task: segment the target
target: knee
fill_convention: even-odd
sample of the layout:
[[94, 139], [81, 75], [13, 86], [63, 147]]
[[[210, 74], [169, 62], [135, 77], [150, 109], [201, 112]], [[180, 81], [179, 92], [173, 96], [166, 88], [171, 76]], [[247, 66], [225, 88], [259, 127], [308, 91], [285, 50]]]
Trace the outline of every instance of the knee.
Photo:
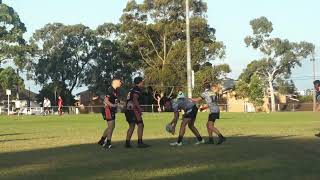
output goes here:
[[144, 128], [144, 124], [141, 120], [141, 122], [138, 122], [137, 125], [139, 128]]

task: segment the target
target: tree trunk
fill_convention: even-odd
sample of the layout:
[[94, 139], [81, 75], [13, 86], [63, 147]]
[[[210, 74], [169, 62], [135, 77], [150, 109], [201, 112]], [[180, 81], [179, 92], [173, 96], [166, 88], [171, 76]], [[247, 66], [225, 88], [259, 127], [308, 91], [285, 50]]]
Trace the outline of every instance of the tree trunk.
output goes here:
[[269, 78], [268, 83], [269, 81], [269, 88], [271, 100], [271, 112], [275, 112], [276, 110], [275, 98], [275, 94], [273, 85], [273, 81], [272, 78]]

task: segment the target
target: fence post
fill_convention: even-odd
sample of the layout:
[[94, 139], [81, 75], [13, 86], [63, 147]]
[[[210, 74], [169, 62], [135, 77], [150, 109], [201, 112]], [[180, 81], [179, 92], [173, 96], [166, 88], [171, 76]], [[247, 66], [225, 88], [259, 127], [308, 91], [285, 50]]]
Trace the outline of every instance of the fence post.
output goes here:
[[295, 112], [295, 104], [293, 102], [293, 112]]
[[152, 103], [151, 107], [152, 105], [151, 109], [152, 107], [152, 113], [154, 113], [154, 105]]
[[278, 105], [278, 110], [280, 113], [280, 104], [276, 104]]

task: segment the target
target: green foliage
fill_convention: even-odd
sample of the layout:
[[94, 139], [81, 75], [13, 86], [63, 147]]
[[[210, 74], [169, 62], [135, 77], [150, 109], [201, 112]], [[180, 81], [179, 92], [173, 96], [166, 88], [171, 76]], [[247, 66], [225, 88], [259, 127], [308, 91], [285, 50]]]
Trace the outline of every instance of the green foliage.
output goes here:
[[[140, 5], [134, 1], [129, 1], [121, 18], [121, 23], [120, 28], [121, 36], [125, 43], [130, 45], [130, 48], [139, 53], [137, 60], [141, 70], [143, 71], [148, 84], [160, 85], [159, 91], [165, 91], [165, 86], [174, 85], [181, 85], [186, 84], [186, 65], [185, 61], [186, 57], [185, 13], [184, 0], [173, 1], [167, 0], [160, 0], [158, 1], [143, 1]], [[215, 35], [215, 29], [208, 25], [205, 14], [207, 7], [203, 1], [199, 0], [192, 0], [190, 4], [191, 13], [190, 22], [192, 57], [192, 66], [204, 63], [213, 60], [218, 57], [221, 58], [224, 56], [224, 47], [223, 43], [216, 40]]]
[[36, 98], [38, 102], [43, 102], [44, 98], [45, 97], [49, 98], [51, 102], [52, 105], [57, 105], [58, 97], [59, 96], [61, 96], [64, 102], [64, 105], [73, 105], [74, 101], [74, 99], [70, 91], [69, 92], [65, 84], [60, 82], [56, 84], [54, 83], [45, 84], [41, 90], [40, 89], [39, 93]]
[[221, 83], [222, 81], [226, 76], [226, 74], [230, 73], [232, 71], [231, 70], [228, 64], [214, 65], [214, 66], [210, 63], [206, 63], [200, 67], [195, 74], [195, 86], [193, 92], [194, 96], [199, 96], [203, 90], [203, 85], [205, 82], [216, 83]]
[[88, 69], [94, 64], [93, 59], [95, 59], [97, 54], [96, 51], [96, 47], [97, 43], [94, 32], [89, 28], [81, 24], [75, 25], [65, 25], [58, 23], [48, 24], [35, 32], [31, 40], [32, 44], [38, 45], [37, 58], [34, 63], [35, 78], [38, 83], [43, 84], [51, 82], [57, 83], [61, 82], [66, 84], [69, 91], [72, 92], [74, 88], [83, 85], [87, 75]]
[[0, 70], [0, 89], [5, 90], [5, 89], [9, 89], [13, 91], [17, 89], [18, 86], [20, 89], [24, 89], [24, 81], [16, 72], [12, 67], [7, 67], [9, 68], [1, 69]]
[[303, 41], [298, 43], [283, 39], [270, 37], [273, 30], [272, 23], [265, 17], [261, 17], [251, 21], [250, 24], [253, 31], [253, 35], [246, 37], [244, 41], [247, 46], [260, 51], [264, 56], [264, 57], [249, 64], [247, 68], [244, 73], [239, 77], [247, 82], [250, 77], [255, 74], [259, 76], [264, 82], [266, 88], [270, 94], [271, 98], [271, 103], [272, 111], [275, 111], [275, 105], [274, 84], [275, 79], [283, 77], [289, 77], [293, 68], [297, 66], [302, 66], [301, 61], [306, 58], [314, 52], [314, 44]]
[[246, 79], [241, 79], [237, 82], [236, 87], [236, 93], [239, 98], [248, 98], [248, 100], [252, 103], [257, 106], [261, 106], [263, 103], [264, 94], [264, 90], [263, 83], [257, 75], [253, 75], [248, 82]]
[[301, 103], [312, 103], [313, 101], [313, 95], [309, 95], [307, 96], [299, 96], [298, 99]]
[[21, 20], [19, 16], [12, 7], [10, 7], [5, 4], [0, 4], [0, 64], [6, 60], [13, 60], [16, 66], [21, 69], [24, 68], [28, 65], [28, 61], [26, 61], [26, 57], [30, 56], [32, 52], [33, 48], [27, 44], [22, 35], [26, 32], [25, 24]]
[[281, 94], [287, 95], [288, 94], [295, 94], [296, 92], [296, 88], [294, 82], [291, 80], [286, 79], [282, 78], [277, 78], [276, 80], [275, 89]]

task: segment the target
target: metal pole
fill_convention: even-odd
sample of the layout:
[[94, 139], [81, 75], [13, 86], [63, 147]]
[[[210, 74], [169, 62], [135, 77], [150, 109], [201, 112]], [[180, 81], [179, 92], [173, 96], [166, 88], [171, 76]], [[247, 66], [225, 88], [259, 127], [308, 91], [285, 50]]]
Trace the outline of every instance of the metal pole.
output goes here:
[[189, 0], [186, 0], [186, 32], [187, 50], [187, 75], [188, 93], [188, 98], [192, 98], [192, 77], [191, 60], [191, 55], [190, 38], [190, 28], [189, 23], [190, 25], [189, 18]]
[[10, 104], [10, 100], [9, 96], [11, 95], [8, 95], [8, 110], [7, 111], [9, 117], [10, 114], [10, 110], [9, 112]]
[[[311, 61], [312, 61], [313, 67], [313, 83], [315, 81], [316, 77], [315, 70], [316, 72], [315, 67], [315, 58], [314, 53], [313, 53]], [[316, 91], [314, 87], [313, 90], [313, 112], [316, 112]]]

